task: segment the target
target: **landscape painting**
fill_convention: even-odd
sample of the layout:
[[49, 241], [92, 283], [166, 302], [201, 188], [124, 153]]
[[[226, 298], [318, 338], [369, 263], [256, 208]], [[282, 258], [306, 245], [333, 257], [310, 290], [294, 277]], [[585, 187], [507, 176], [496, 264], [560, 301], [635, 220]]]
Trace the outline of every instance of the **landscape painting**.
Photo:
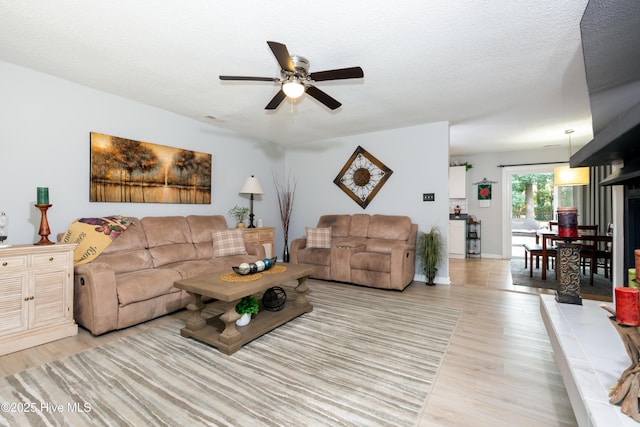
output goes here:
[[113, 136], [91, 132], [90, 202], [159, 203], [190, 204], [211, 204], [212, 155]]

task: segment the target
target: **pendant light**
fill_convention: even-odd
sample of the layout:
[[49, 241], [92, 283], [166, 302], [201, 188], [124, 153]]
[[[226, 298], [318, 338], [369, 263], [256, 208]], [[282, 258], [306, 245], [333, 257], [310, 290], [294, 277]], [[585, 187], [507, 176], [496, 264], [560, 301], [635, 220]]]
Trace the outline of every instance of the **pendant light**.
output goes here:
[[[588, 185], [590, 181], [589, 178], [589, 167], [572, 168], [568, 165], [554, 168], [554, 186], [567, 186]], [[571, 135], [574, 131], [572, 128], [564, 131], [569, 137], [569, 159], [572, 155], [571, 148]]]

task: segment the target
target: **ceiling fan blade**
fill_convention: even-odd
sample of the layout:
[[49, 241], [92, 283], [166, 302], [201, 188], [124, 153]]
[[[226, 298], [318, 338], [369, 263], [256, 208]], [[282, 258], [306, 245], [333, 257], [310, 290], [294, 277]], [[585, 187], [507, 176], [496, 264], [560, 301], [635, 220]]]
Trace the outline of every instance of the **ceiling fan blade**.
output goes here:
[[272, 99], [267, 105], [265, 108], [267, 110], [275, 110], [281, 103], [285, 98], [286, 96], [283, 90], [279, 90], [279, 91]]
[[350, 67], [348, 68], [336, 69], [310, 73], [309, 77], [315, 81], [338, 80], [342, 79], [361, 78], [365, 76], [361, 67]]
[[313, 97], [319, 101], [332, 110], [339, 108], [342, 104], [321, 90], [314, 86], [310, 85], [306, 89], [306, 93]]
[[278, 42], [271, 41], [267, 41], [267, 42], [278, 62], [280, 66], [283, 70], [295, 73], [295, 69], [286, 45]]
[[279, 78], [271, 77], [262, 77], [240, 76], [235, 76], [221, 75], [219, 76], [220, 80], [235, 81], [260, 81], [275, 82], [279, 82], [280, 80]]

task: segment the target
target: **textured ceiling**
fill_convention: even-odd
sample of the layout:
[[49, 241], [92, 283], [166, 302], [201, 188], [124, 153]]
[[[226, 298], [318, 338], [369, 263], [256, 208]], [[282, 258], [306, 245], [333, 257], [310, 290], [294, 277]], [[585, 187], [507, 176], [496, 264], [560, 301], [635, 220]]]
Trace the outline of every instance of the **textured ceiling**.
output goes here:
[[[587, 0], [525, 0], [391, 1], [386, 0], [301, 2], [268, 1], [216, 2], [209, 0], [66, 1], [0, 0], [0, 59], [257, 138], [287, 145], [334, 137], [438, 121], [451, 122], [451, 155], [527, 149], [568, 143], [564, 130], [574, 128], [573, 146], [585, 144], [593, 137], [579, 27]], [[311, 61], [311, 71], [356, 66], [364, 68], [364, 79], [317, 83], [318, 87], [344, 104], [333, 112], [306, 94], [294, 104], [285, 100], [278, 110], [269, 113], [263, 109], [278, 90], [277, 84], [261, 82], [220, 82], [218, 74], [279, 77], [279, 67], [265, 41], [271, 40], [286, 44], [291, 54], [303, 55]]]

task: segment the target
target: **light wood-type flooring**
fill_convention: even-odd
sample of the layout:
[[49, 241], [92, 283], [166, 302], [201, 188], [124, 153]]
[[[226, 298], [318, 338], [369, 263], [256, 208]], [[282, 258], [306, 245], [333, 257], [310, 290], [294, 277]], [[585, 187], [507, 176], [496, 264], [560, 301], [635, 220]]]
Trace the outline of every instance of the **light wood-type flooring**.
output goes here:
[[[427, 286], [419, 281], [412, 284], [400, 295], [434, 304], [441, 304], [463, 310], [443, 364], [418, 426], [491, 426], [577, 426], [558, 368], [555, 363], [549, 340], [540, 316], [538, 292], [550, 292], [546, 290], [512, 286], [508, 260], [480, 259], [459, 260], [450, 259], [451, 285]], [[137, 334], [162, 322], [167, 316], [144, 324], [96, 337], [80, 327], [80, 335], [0, 357], [0, 375], [4, 376], [133, 334]], [[172, 315], [184, 318], [186, 310]]]

